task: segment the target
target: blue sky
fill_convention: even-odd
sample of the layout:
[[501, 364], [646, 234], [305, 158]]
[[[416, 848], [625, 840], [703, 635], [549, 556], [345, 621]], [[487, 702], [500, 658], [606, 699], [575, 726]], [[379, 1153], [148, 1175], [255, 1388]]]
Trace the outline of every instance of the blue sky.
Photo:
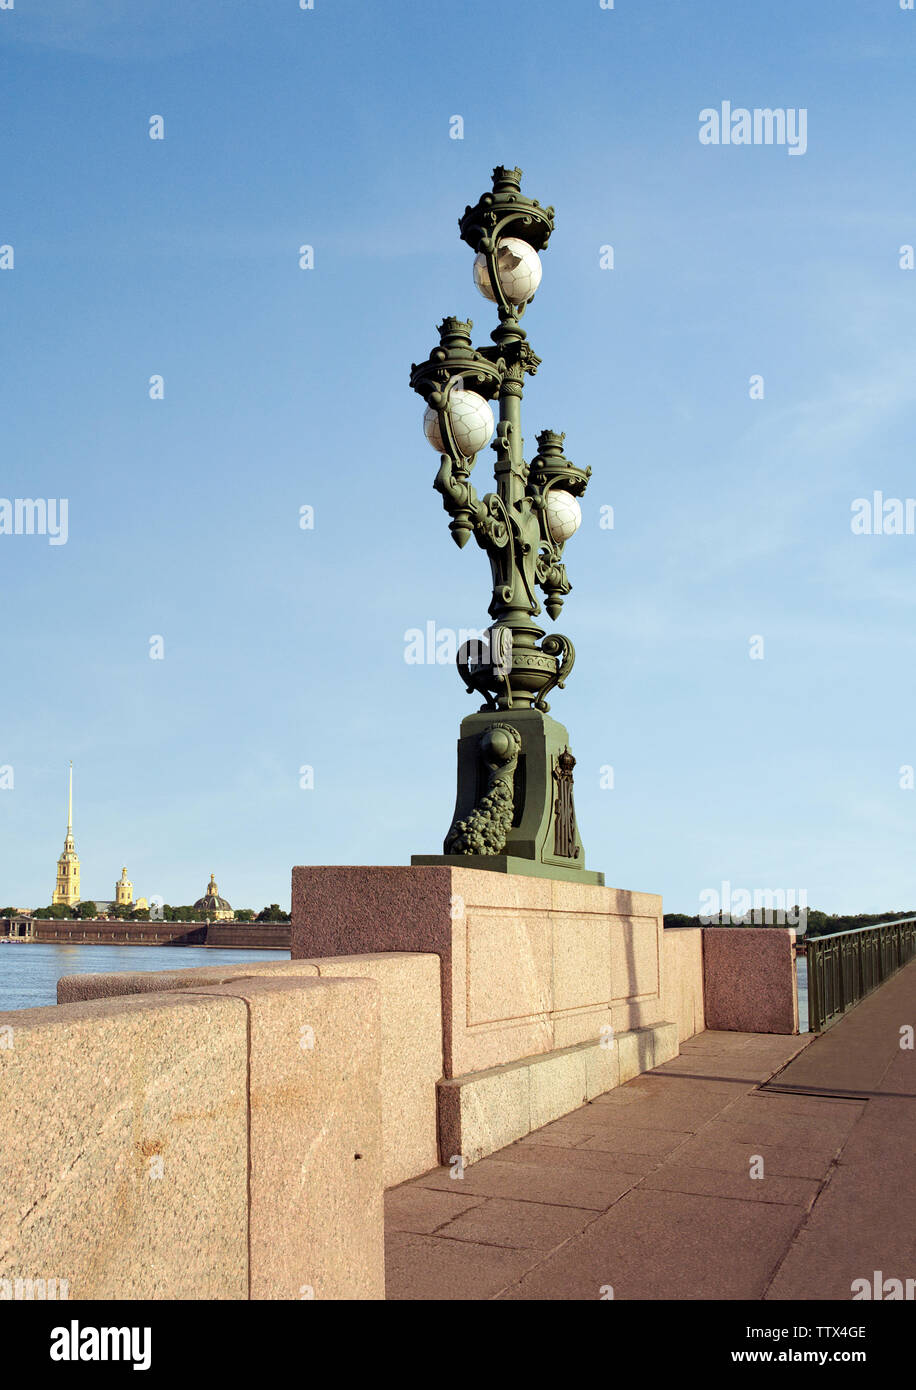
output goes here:
[[[525, 327], [542, 363], [522, 406], [528, 456], [540, 428], [565, 429], [567, 456], [594, 469], [580, 531], [565, 550], [573, 590], [557, 625], [578, 648], [574, 676], [551, 703], [577, 754], [576, 804], [588, 861], [615, 886], [663, 893], [667, 910], [692, 912], [711, 886], [805, 890], [809, 904], [836, 911], [916, 907], [916, 791], [900, 788], [900, 767], [915, 764], [913, 535], [853, 535], [850, 504], [863, 495], [915, 496], [916, 272], [899, 269], [899, 247], [916, 242], [912, 109], [916, 16], [891, 0], [826, 5], [569, 1], [431, 6], [418, 0], [264, 0], [18, 1], [0, 16], [0, 244], [14, 246], [15, 268], [1, 272], [0, 495], [69, 499], [69, 540], [0, 534], [0, 766], [12, 767], [14, 785], [0, 790], [0, 901], [25, 907], [49, 902], [65, 828], [67, 762], [75, 762], [75, 832], [85, 896], [109, 897], [124, 863], [140, 893], [186, 903], [203, 892], [210, 869], [235, 906], [287, 901], [293, 863], [399, 863], [439, 849], [453, 809], [457, 724], [475, 705], [451, 667], [405, 663], [406, 630], [482, 626], [490, 591], [485, 555], [451, 542], [408, 368], [428, 354], [445, 313], [474, 318], [476, 341], [487, 341], [496, 313], [475, 291], [456, 217], [486, 189], [495, 163], [522, 166], [526, 192], [556, 207], [556, 227]], [[698, 139], [700, 110], [731, 106], [807, 109], [808, 148], [703, 146]], [[493, 455], [483, 452], [474, 479], [484, 492]], [[149, 140], [150, 116], [164, 117], [165, 139]], [[315, 247], [314, 270], [297, 265], [304, 243]], [[601, 505], [614, 506], [614, 530], [599, 528]], [[164, 377], [164, 399], [149, 399], [151, 375]], [[764, 376], [764, 399], [749, 398], [751, 375]], [[314, 530], [299, 529], [301, 506], [314, 507]], [[599, 247], [611, 244], [616, 267], [600, 269]], [[301, 766], [314, 767], [314, 789], [299, 788]], [[754, 635], [764, 636], [764, 660], [748, 657]]]

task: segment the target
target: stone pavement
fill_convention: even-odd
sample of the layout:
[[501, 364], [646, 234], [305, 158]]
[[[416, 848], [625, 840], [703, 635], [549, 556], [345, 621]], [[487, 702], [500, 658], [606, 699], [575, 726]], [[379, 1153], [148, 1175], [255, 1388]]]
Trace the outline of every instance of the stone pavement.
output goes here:
[[705, 1032], [682, 1044], [681, 1055], [468, 1168], [461, 1180], [442, 1167], [386, 1192], [387, 1298], [426, 1300], [555, 1300], [614, 1299], [849, 1299], [854, 1278], [916, 1278], [916, 1052], [900, 1048], [901, 1027], [916, 1024], [916, 966], [913, 961], [821, 1037]]

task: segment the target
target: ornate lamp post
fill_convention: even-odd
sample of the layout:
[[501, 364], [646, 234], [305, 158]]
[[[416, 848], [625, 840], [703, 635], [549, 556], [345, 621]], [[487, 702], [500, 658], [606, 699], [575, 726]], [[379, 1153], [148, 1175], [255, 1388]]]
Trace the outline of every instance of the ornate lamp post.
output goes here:
[[[564, 545], [582, 521], [577, 497], [583, 495], [592, 469], [580, 469], [563, 456], [564, 435], [545, 430], [537, 436], [538, 451], [528, 463], [524, 460], [520, 410], [525, 374], [534, 374], [540, 361], [529, 345], [520, 321], [541, 280], [540, 257], [553, 229], [554, 212], [521, 194], [521, 170], [496, 168], [492, 188], [459, 221], [460, 235], [476, 254], [473, 279], [481, 293], [496, 304], [499, 321], [488, 346], [473, 348], [470, 323], [448, 316], [439, 327], [440, 342], [424, 363], [412, 365], [410, 384], [428, 403], [423, 426], [428, 440], [441, 455], [435, 485], [451, 518], [449, 530], [461, 548], [472, 535], [490, 559], [494, 589], [488, 611], [493, 622], [480, 641], [462, 645], [456, 663], [468, 689], [485, 697], [482, 708], [462, 721], [458, 750], [458, 789], [455, 813], [440, 856], [412, 856], [412, 864], [446, 863], [602, 883], [604, 875], [586, 870], [573, 804], [573, 758], [566, 729], [548, 715], [547, 693], [564, 685], [574, 663], [573, 643], [560, 634], [546, 635], [534, 620], [542, 611], [534, 590], [542, 589], [548, 614], [556, 619], [571, 588], [563, 561]], [[498, 401], [499, 415], [494, 443], [496, 490], [480, 498], [469, 479], [478, 453], [494, 434], [492, 400]]]

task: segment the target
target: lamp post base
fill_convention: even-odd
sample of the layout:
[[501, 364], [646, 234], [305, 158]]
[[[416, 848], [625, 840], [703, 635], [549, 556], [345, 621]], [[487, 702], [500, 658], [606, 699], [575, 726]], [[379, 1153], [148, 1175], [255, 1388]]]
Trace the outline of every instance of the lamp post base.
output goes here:
[[412, 855], [412, 865], [451, 865], [603, 885], [604, 875], [585, 868], [585, 856], [576, 821], [573, 797], [573, 771], [575, 764], [566, 727], [534, 708], [477, 712], [461, 722], [458, 746], [458, 783], [454, 817], [440, 855]]
[[591, 870], [565, 867], [559, 864], [541, 864], [533, 860], [504, 855], [411, 855], [411, 867], [424, 866], [446, 866], [454, 868], [475, 869], [506, 874], [517, 874], [601, 886], [605, 886], [605, 876], [603, 872]]

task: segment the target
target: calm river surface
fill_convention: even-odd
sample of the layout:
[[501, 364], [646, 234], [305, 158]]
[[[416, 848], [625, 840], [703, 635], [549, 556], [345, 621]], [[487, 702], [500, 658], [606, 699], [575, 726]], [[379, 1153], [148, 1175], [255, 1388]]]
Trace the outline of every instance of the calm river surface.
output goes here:
[[807, 959], [803, 956], [798, 956], [796, 961], [797, 969], [799, 1024], [799, 1032], [808, 1032], [808, 998]]
[[[163, 970], [232, 963], [248, 960], [283, 960], [291, 958], [289, 951], [270, 951], [185, 947], [68, 945], [53, 943], [0, 945], [0, 1011], [56, 1004], [57, 979], [67, 974], [143, 970]], [[797, 959], [800, 1031], [807, 1032], [808, 1025], [807, 961], [801, 956]]]
[[200, 947], [91, 945], [47, 943], [0, 944], [0, 1011], [57, 1004], [56, 988], [59, 977], [71, 974], [148, 970], [152, 971], [234, 963], [251, 960], [280, 961], [290, 959], [290, 951], [207, 948]]

